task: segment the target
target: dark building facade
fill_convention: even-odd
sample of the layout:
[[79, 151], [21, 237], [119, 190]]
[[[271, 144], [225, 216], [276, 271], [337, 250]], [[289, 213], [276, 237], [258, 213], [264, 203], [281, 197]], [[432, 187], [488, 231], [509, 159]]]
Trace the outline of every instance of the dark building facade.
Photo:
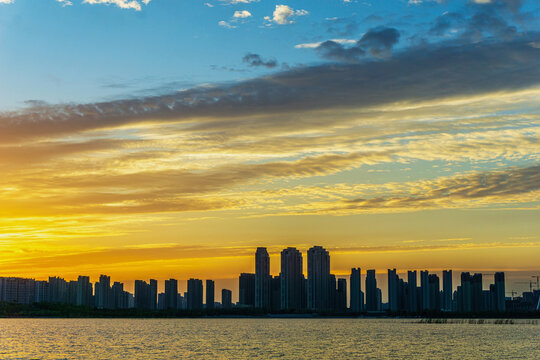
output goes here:
[[241, 273], [239, 277], [239, 305], [246, 307], [255, 307], [255, 274], [249, 273]]
[[266, 248], [262, 247], [258, 247], [256, 251], [255, 258], [255, 293], [254, 306], [257, 308], [269, 310], [271, 307], [271, 284], [272, 278], [270, 274], [270, 258]]
[[214, 309], [215, 297], [215, 284], [213, 280], [206, 280], [206, 285], [205, 300], [206, 298], [205, 307], [207, 309]]
[[314, 246], [307, 251], [308, 260], [307, 264], [308, 268], [307, 291], [307, 308], [314, 310], [327, 310], [331, 308], [329, 301], [330, 291], [329, 286], [330, 264], [330, 257], [328, 251], [319, 246]]
[[187, 280], [187, 310], [199, 310], [203, 309], [203, 285], [202, 280], [198, 279], [192, 279]]
[[302, 290], [305, 289], [305, 279], [303, 275], [302, 253], [295, 248], [290, 247], [281, 251], [281, 270], [280, 274], [281, 286], [281, 309], [288, 310], [298, 310], [303, 308], [303, 299], [306, 297]]

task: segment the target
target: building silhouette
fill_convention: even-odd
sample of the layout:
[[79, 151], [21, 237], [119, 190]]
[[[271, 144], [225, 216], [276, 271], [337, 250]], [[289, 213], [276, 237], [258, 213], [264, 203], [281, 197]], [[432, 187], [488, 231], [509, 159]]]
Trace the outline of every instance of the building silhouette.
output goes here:
[[352, 268], [350, 278], [350, 308], [353, 313], [358, 313], [363, 311], [364, 298], [363, 293], [361, 289], [361, 268]]
[[330, 257], [328, 252], [322, 246], [314, 246], [308, 250], [307, 255], [308, 276], [307, 281], [307, 308], [314, 310], [327, 310], [331, 308], [329, 300], [331, 296], [331, 291], [335, 291], [335, 287], [331, 290], [329, 281], [330, 271]]
[[223, 310], [224, 309], [231, 309], [232, 307], [232, 291], [227, 289], [222, 289], [222, 298], [221, 302]]
[[388, 269], [388, 303], [390, 312], [398, 312], [398, 284], [399, 280], [395, 269]]
[[81, 306], [93, 306], [93, 288], [88, 276], [79, 276], [77, 281], [76, 294], [76, 305]]
[[164, 309], [177, 309], [178, 307], [178, 281], [175, 279], [174, 279], [165, 280], [164, 305]]
[[215, 284], [213, 280], [206, 280], [206, 289], [205, 295], [206, 293], [205, 300], [206, 298], [205, 307], [207, 309], [212, 309], [214, 308], [215, 298]]
[[266, 248], [264, 247], [258, 247], [256, 251], [255, 258], [255, 293], [254, 306], [257, 308], [270, 310], [271, 306], [271, 284], [272, 278], [270, 274], [270, 258]]
[[249, 273], [241, 273], [239, 277], [239, 305], [245, 307], [255, 307], [255, 274]]
[[203, 310], [203, 287], [202, 280], [190, 278], [187, 282], [187, 310]]
[[347, 280], [344, 278], [339, 278], [337, 281], [336, 303], [336, 310], [340, 311], [341, 312], [345, 312], [347, 309]]
[[407, 276], [407, 288], [408, 302], [407, 311], [411, 313], [416, 313], [419, 309], [418, 305], [418, 301], [417, 278], [417, 271], [415, 270], [413, 271], [408, 271]]
[[379, 290], [377, 287], [376, 275], [375, 270], [367, 270], [366, 277], [366, 311], [371, 312], [380, 311], [380, 301]]
[[453, 289], [452, 270], [444, 270], [443, 273], [443, 284], [442, 305], [442, 309], [445, 311], [452, 311], [452, 299]]
[[494, 290], [495, 294], [494, 299], [495, 306], [494, 307], [497, 312], [506, 312], [505, 299], [505, 279], [504, 272], [496, 272], [494, 276], [495, 283], [494, 286]]
[[280, 275], [281, 287], [281, 309], [288, 310], [299, 310], [303, 308], [303, 298], [306, 296], [302, 293], [305, 288], [305, 282], [303, 272], [302, 253], [295, 248], [290, 247], [285, 249], [281, 253], [281, 271]]

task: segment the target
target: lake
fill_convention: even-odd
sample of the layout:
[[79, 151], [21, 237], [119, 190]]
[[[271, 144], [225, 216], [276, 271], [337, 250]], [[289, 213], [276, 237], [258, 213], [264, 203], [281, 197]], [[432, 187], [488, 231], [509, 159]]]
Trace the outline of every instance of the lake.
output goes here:
[[124, 359], [129, 358], [160, 359], [274, 359], [506, 359], [540, 359], [540, 325], [524, 320], [515, 320], [516, 324], [497, 324], [493, 320], [483, 324], [469, 324], [467, 320], [444, 324], [420, 323], [415, 319], [343, 319], [321, 318], [307, 319], [227, 318], [183, 319], [0, 319], [0, 359]]

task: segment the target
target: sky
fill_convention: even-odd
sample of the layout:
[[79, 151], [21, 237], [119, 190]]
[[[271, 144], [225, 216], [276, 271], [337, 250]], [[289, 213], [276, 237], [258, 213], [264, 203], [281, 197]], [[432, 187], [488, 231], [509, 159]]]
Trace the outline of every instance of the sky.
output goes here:
[[[0, 0], [0, 275], [42, 278], [57, 274], [71, 280], [81, 273], [95, 279], [104, 272], [117, 280], [212, 278], [232, 282], [239, 272], [253, 272], [255, 247], [269, 247], [272, 274], [279, 274], [279, 252], [289, 245], [304, 251], [317, 244], [330, 250], [332, 271], [339, 276], [347, 275], [353, 266], [385, 272], [387, 268], [484, 272], [506, 271], [525, 282], [540, 272], [540, 3], [530, 0], [346, 0], [295, 1], [239, 0]], [[528, 284], [515, 284], [515, 290], [527, 290]]]

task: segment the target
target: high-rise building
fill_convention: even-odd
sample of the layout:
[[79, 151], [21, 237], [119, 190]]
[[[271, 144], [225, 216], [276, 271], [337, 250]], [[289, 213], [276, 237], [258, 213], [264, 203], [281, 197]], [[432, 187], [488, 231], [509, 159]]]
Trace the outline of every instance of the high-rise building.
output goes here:
[[399, 283], [397, 274], [395, 269], [388, 269], [388, 303], [390, 312], [398, 312], [398, 283]]
[[239, 305], [246, 307], [255, 307], [255, 274], [249, 273], [241, 273], [239, 277]]
[[124, 287], [122, 283], [118, 282], [114, 282], [111, 289], [113, 301], [113, 308], [118, 309], [124, 309], [128, 307], [127, 298], [127, 294], [124, 290]]
[[302, 288], [305, 288], [303, 270], [302, 253], [295, 248], [290, 247], [285, 249], [281, 253], [281, 270], [280, 274], [281, 286], [281, 308], [287, 310], [302, 309]]
[[335, 275], [334, 274], [330, 274], [328, 280], [329, 278], [328, 287], [328, 308], [331, 310], [336, 310], [337, 308], [337, 280]]
[[375, 270], [367, 270], [366, 277], [366, 311], [370, 312], [371, 311], [379, 311], [379, 306], [378, 291]]
[[452, 270], [444, 270], [443, 273], [443, 288], [442, 305], [442, 309], [445, 311], [452, 311], [452, 295], [453, 291], [452, 278]]
[[221, 302], [223, 310], [224, 309], [228, 309], [232, 308], [232, 291], [227, 289], [222, 289], [222, 297]]
[[337, 307], [336, 305], [337, 310], [343, 312], [347, 310], [347, 283], [346, 279], [342, 278], [341, 278], [337, 280], [337, 286], [336, 299]]
[[421, 292], [421, 310], [424, 311], [430, 310], [431, 306], [430, 304], [429, 279], [429, 273], [426, 269], [426, 271], [421, 271], [420, 274], [421, 286], [420, 284]]
[[92, 306], [93, 301], [93, 293], [92, 284], [91, 284], [88, 276], [79, 276], [77, 282], [77, 289], [76, 304], [80, 306]]
[[361, 268], [352, 268], [350, 278], [350, 308], [352, 312], [357, 313], [363, 311], [363, 295], [361, 289]]
[[189, 279], [187, 283], [187, 304], [188, 310], [201, 310], [203, 307], [203, 289], [202, 280], [198, 279]]
[[505, 312], [506, 310], [505, 297], [505, 279], [504, 272], [496, 272], [494, 278], [495, 276], [495, 307], [496, 311], [501, 312]]
[[157, 280], [153, 279], [150, 279], [149, 286], [149, 308], [152, 310], [156, 310], [157, 308], [158, 284]]
[[215, 289], [215, 284], [213, 280], [206, 280], [206, 294], [205, 298], [206, 298], [205, 308], [208, 309], [214, 309], [215, 295], [214, 297]]
[[459, 310], [461, 312], [472, 312], [471, 291], [471, 276], [469, 272], [461, 272], [461, 281], [459, 299], [460, 297]]
[[441, 308], [440, 303], [440, 282], [439, 277], [435, 274], [429, 274], [428, 276], [429, 288], [429, 293], [430, 305], [429, 310], [434, 311], [440, 311]]
[[255, 307], [268, 310], [271, 308], [271, 283], [272, 279], [270, 275], [270, 258], [266, 248], [262, 247], [258, 247], [255, 256]]
[[475, 273], [471, 279], [471, 310], [474, 312], [482, 312], [483, 310], [483, 282], [481, 273]]
[[50, 302], [55, 303], [67, 303], [67, 283], [64, 279], [57, 277], [49, 277], [49, 288]]
[[99, 281], [95, 285], [95, 306], [99, 309], [109, 309], [113, 308], [112, 290], [110, 284], [110, 277], [105, 275], [100, 275]]
[[281, 281], [279, 276], [274, 276], [271, 280], [271, 302], [270, 306], [272, 311], [275, 312], [279, 311], [281, 308]]
[[134, 307], [138, 309], [150, 309], [150, 288], [149, 284], [142, 280], [135, 280], [134, 288], [135, 292], [134, 297]]
[[[172, 309], [176, 310], [178, 307], [178, 281], [175, 279], [168, 279], [170, 280], [165, 280], [165, 289], [164, 308], [167, 309]], [[189, 283], [188, 281], [188, 285], [189, 287]], [[201, 289], [201, 293], [202, 295], [202, 291]], [[202, 288], [202, 283], [201, 286]]]
[[412, 313], [414, 313], [418, 312], [418, 308], [417, 303], [418, 305], [417, 292], [417, 274], [416, 270], [414, 271], [408, 271], [407, 287], [408, 297], [408, 308], [407, 310]]
[[307, 251], [308, 260], [307, 264], [308, 268], [307, 291], [307, 307], [314, 310], [326, 310], [330, 308], [329, 303], [329, 294], [330, 257], [328, 252], [322, 246], [314, 246]]

